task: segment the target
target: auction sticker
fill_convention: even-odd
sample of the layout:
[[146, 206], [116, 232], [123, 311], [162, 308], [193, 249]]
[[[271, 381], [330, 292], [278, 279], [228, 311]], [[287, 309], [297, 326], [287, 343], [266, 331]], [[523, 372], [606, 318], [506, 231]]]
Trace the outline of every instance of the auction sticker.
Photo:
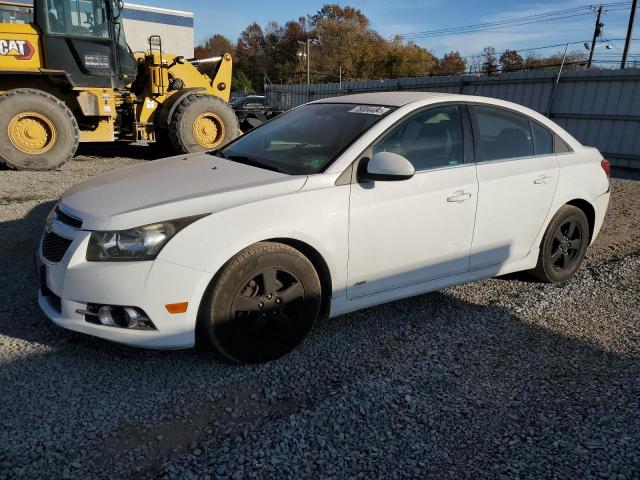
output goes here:
[[355, 107], [347, 112], [351, 113], [355, 113], [373, 115], [379, 115], [377, 116], [383, 115], [391, 109], [387, 107], [367, 105], [361, 105]]

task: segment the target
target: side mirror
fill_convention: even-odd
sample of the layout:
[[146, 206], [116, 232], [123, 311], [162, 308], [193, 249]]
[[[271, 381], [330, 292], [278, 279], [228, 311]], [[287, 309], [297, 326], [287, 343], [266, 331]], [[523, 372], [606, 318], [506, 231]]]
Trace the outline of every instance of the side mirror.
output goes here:
[[362, 172], [361, 180], [398, 181], [410, 179], [415, 175], [415, 167], [403, 156], [390, 152], [380, 152], [373, 155], [366, 165], [366, 170]]

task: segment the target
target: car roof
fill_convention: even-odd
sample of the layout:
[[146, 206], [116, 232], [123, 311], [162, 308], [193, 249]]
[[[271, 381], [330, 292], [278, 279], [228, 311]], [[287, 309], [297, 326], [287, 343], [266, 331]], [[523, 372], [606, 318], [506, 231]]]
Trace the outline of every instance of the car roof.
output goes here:
[[412, 103], [427, 100], [450, 101], [463, 101], [470, 98], [479, 98], [464, 95], [430, 92], [400, 92], [393, 91], [389, 92], [381, 92], [357, 94], [327, 98], [312, 103], [353, 103], [369, 105], [381, 105], [399, 107]]

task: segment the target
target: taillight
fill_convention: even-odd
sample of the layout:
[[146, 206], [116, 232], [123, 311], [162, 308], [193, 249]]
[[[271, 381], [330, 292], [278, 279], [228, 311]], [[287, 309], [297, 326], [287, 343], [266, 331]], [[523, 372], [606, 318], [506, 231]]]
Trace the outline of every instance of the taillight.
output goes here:
[[603, 159], [601, 162], [601, 165], [607, 177], [610, 177], [611, 173], [611, 164], [607, 159]]

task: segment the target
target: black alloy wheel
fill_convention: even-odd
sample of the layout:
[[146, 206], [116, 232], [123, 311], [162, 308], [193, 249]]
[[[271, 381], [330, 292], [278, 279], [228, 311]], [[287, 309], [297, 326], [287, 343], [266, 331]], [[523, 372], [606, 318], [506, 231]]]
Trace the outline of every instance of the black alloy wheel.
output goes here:
[[234, 257], [221, 271], [209, 294], [205, 295], [200, 321], [200, 331], [207, 342], [228, 358], [238, 362], [255, 363], [276, 359], [288, 353], [300, 344], [312, 327], [319, 314], [321, 297], [321, 288], [318, 276], [311, 262], [297, 250], [284, 244], [263, 242], [250, 247]]
[[564, 205], [558, 211], [549, 224], [542, 240], [537, 266], [532, 272], [535, 277], [547, 282], [563, 282], [575, 274], [583, 260], [590, 241], [590, 232], [588, 220], [584, 212], [580, 209], [571, 205]]
[[579, 254], [582, 246], [583, 236], [580, 226], [577, 221], [570, 219], [560, 225], [557, 229], [553, 239], [550, 260], [553, 268], [559, 271], [570, 269], [574, 262], [579, 258]]

